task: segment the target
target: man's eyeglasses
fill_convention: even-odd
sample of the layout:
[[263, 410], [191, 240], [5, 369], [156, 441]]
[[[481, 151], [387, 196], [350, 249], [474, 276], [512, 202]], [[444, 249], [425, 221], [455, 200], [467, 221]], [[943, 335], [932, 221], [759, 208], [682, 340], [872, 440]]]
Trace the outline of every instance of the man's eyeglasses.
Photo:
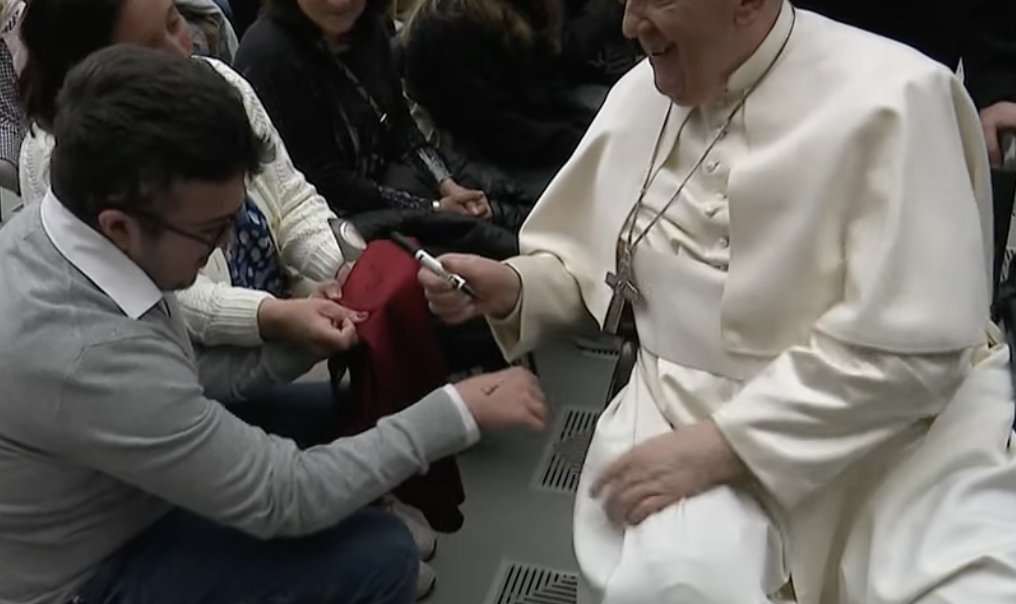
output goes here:
[[211, 249], [226, 245], [230, 242], [232, 233], [236, 223], [244, 218], [243, 205], [234, 215], [207, 233], [200, 233], [181, 228], [167, 221], [157, 214], [149, 211], [132, 209], [131, 210], [123, 209], [125, 213], [136, 217], [156, 227], [201, 244]]

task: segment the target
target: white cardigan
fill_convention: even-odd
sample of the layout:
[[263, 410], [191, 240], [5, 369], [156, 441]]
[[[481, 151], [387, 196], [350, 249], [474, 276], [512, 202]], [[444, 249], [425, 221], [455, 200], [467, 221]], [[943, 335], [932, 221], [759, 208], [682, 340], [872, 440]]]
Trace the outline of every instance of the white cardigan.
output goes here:
[[[331, 278], [342, 264], [343, 258], [327, 221], [334, 216], [324, 200], [293, 165], [282, 141], [252, 87], [238, 74], [222, 62], [202, 57], [240, 92], [252, 126], [257, 134], [269, 137], [275, 147], [275, 159], [248, 182], [248, 193], [267, 218], [279, 255], [280, 261], [292, 284], [302, 280], [321, 281]], [[258, 306], [270, 293], [231, 286], [224, 256], [216, 250], [192, 287], [177, 294], [191, 337], [207, 345], [257, 346], [262, 342], [257, 321]], [[25, 204], [41, 201], [50, 187], [49, 159], [55, 142], [50, 134], [36, 127], [22, 145], [20, 160], [20, 181]]]

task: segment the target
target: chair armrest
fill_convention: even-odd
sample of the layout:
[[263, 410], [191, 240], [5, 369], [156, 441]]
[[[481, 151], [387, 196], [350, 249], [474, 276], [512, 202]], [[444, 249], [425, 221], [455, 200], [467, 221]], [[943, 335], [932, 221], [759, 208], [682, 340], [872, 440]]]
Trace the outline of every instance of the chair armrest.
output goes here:
[[0, 188], [5, 189], [14, 193], [20, 195], [20, 187], [18, 166], [14, 163], [6, 159], [0, 158]]

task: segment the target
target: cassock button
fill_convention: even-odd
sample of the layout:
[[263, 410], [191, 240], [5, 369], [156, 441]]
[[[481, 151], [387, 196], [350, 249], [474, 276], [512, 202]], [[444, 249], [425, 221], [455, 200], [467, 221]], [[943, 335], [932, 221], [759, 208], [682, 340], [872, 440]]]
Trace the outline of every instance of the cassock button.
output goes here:
[[725, 238], [720, 238], [718, 242], [718, 247], [721, 249], [727, 249], [729, 246], [729, 241], [728, 239], [724, 237]]
[[706, 215], [710, 218], [714, 218], [721, 210], [723, 206], [715, 205], [710, 207], [706, 211]]
[[727, 196], [724, 192], [720, 191], [715, 193], [715, 198], [721, 203], [725, 203], [729, 200]]
[[718, 161], [713, 160], [708, 163], [706, 167], [708, 173], [712, 174], [716, 172], [720, 165]]

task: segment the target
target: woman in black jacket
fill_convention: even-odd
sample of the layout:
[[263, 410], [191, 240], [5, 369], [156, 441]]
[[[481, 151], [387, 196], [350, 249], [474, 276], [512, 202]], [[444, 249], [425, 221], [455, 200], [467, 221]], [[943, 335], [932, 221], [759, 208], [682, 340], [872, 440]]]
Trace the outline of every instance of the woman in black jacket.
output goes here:
[[[428, 110], [437, 126], [451, 135], [457, 145], [471, 155], [484, 156], [501, 166], [528, 168], [552, 167], [555, 171], [569, 158], [591, 122], [596, 109], [580, 106], [570, 96], [576, 85], [564, 62], [563, 41], [566, 5], [562, 0], [422, 0], [405, 31], [405, 83], [410, 96]], [[614, 26], [620, 33], [620, 17]]]
[[465, 230], [483, 231], [483, 239], [497, 239], [506, 244], [489, 254], [498, 256], [510, 251], [516, 233], [529, 208], [522, 204], [491, 203], [484, 192], [459, 184], [440, 155], [427, 143], [411, 117], [393, 61], [388, 20], [378, 0], [350, 0], [340, 7], [326, 0], [271, 0], [260, 18], [245, 34], [235, 61], [236, 67], [253, 85], [289, 149], [295, 163], [340, 216], [350, 217], [368, 237], [385, 235], [388, 228], [400, 228], [421, 237], [426, 243], [456, 248], [455, 241], [433, 241], [433, 226], [455, 238]]

